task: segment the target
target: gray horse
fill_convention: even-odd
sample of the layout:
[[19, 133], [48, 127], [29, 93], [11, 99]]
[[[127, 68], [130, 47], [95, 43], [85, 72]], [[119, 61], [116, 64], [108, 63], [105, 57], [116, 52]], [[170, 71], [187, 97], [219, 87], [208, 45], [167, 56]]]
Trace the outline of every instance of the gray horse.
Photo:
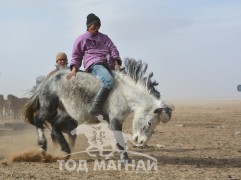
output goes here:
[[[125, 73], [119, 72], [113, 72], [115, 79], [115, 83], [113, 89], [103, 107], [103, 112], [108, 115], [104, 119], [108, 121], [113, 132], [118, 131], [122, 131], [122, 126], [128, 115], [134, 111], [133, 128], [133, 141], [140, 146], [145, 146], [149, 140], [153, 133], [155, 128], [161, 121], [165, 123], [170, 120], [173, 108], [170, 107], [163, 102], [160, 97], [160, 94], [155, 87], [158, 83], [151, 80], [153, 73], [147, 74], [147, 64], [129, 58], [125, 60]], [[35, 94], [30, 99], [28, 103], [25, 107], [24, 114], [26, 121], [36, 126], [38, 134], [38, 143], [42, 151], [45, 152], [47, 148], [47, 144], [43, 129], [43, 125], [45, 120], [56, 115], [59, 109], [61, 109], [67, 113], [80, 124], [86, 122], [90, 123], [97, 122], [97, 117], [89, 115], [88, 111], [97, 92], [101, 85], [99, 80], [89, 73], [85, 72], [80, 72], [74, 77], [69, 80], [65, 77], [71, 72], [68, 70], [60, 70], [39, 86]], [[117, 145], [120, 151], [120, 158], [122, 162], [129, 159], [127, 154], [125, 145], [120, 145], [119, 141], [124, 142], [123, 136], [118, 133], [118, 137], [114, 134], [117, 141]], [[62, 148], [66, 153], [70, 153], [67, 147], [62, 147], [67, 145], [60, 142]]]

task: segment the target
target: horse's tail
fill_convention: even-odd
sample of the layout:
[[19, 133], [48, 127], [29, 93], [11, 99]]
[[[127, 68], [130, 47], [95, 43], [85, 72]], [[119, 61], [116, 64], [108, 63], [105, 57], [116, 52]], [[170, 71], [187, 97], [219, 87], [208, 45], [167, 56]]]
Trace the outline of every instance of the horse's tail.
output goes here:
[[28, 92], [32, 95], [31, 97], [24, 106], [23, 111], [23, 116], [26, 123], [30, 123], [30, 124], [34, 125], [34, 119], [35, 115], [40, 108], [39, 96], [38, 95], [41, 88], [45, 83], [47, 79], [47, 78], [43, 76], [39, 76], [36, 80], [36, 85]]
[[25, 105], [23, 109], [23, 114], [25, 122], [34, 125], [34, 118], [36, 113], [40, 108], [40, 106], [38, 94], [35, 94], [35, 95], [31, 97]]

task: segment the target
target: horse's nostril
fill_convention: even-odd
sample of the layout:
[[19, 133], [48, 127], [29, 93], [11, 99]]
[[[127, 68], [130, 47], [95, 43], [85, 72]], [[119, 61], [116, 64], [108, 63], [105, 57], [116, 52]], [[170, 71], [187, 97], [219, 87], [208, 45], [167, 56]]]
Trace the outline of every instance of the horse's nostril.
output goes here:
[[170, 112], [170, 108], [167, 107], [163, 110], [165, 110], [165, 112], [169, 113]]
[[168, 106], [166, 109], [165, 107], [165, 112], [167, 113], [169, 117], [171, 117], [172, 111]]
[[143, 141], [140, 141], [140, 144], [143, 144]]

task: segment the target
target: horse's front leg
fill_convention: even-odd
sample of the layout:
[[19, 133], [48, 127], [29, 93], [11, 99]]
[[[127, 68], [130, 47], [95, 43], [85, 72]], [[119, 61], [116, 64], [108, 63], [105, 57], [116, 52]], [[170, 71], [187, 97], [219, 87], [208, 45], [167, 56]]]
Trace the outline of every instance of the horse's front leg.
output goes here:
[[119, 149], [120, 155], [120, 159], [122, 163], [130, 162], [129, 161], [130, 159], [129, 158], [126, 150], [126, 146], [122, 132], [122, 126], [123, 126], [118, 119], [113, 119], [110, 121], [110, 125], [112, 130], [114, 134], [115, 140], [116, 138], [117, 148]]

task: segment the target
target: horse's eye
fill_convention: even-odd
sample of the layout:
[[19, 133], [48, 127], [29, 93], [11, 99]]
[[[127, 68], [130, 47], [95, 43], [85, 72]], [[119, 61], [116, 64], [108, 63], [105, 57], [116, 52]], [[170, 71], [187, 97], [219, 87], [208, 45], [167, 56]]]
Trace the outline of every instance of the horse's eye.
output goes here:
[[151, 122], [148, 122], [148, 125], [151, 126]]

